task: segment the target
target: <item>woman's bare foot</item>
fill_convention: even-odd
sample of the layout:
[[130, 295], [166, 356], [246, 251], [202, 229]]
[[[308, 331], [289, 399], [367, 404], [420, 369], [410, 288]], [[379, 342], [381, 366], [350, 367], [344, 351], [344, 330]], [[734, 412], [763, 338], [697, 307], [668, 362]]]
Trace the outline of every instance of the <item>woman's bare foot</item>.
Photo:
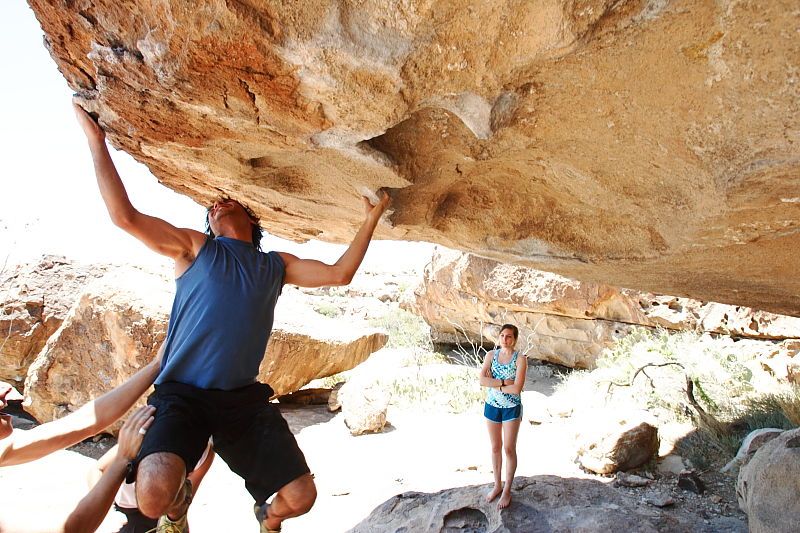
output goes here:
[[486, 497], [486, 502], [490, 502], [494, 500], [502, 491], [502, 489], [501, 485], [495, 485], [492, 491], [489, 492]]
[[500, 510], [506, 508], [510, 505], [512, 499], [510, 491], [503, 491], [502, 495], [497, 505], [497, 509]]

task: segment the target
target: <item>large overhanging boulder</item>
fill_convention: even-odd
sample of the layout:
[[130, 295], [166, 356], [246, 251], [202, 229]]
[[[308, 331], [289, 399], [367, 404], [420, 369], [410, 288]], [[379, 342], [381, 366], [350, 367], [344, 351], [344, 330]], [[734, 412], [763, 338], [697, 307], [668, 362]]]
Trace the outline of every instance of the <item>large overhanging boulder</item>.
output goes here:
[[164, 184], [203, 203], [224, 192], [250, 203], [272, 233], [297, 240], [347, 241], [360, 217], [359, 193], [384, 187], [392, 191], [394, 211], [379, 237], [428, 241], [577, 278], [800, 315], [800, 281], [794, 253], [800, 246], [800, 92], [796, 4], [789, 0], [762, 3], [635, 0], [427, 2], [334, 1], [276, 2], [263, 1], [137, 2], [29, 0], [44, 30], [49, 51], [84, 107], [98, 114], [112, 144], [145, 163]]

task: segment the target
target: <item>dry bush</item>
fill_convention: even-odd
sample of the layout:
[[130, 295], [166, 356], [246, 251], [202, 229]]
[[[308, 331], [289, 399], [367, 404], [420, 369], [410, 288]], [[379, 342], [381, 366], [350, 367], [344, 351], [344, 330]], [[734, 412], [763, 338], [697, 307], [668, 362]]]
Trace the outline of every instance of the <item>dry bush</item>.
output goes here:
[[570, 373], [558, 387], [555, 396], [558, 401], [574, 402], [576, 406], [589, 404], [613, 406], [623, 405], [646, 409], [663, 421], [692, 422], [698, 429], [691, 443], [699, 450], [705, 450], [694, 463], [711, 461], [714, 455], [734, 455], [741, 440], [748, 432], [761, 427], [790, 428], [800, 426], [800, 388], [775, 381], [768, 387], [756, 386], [752, 369], [753, 355], [736, 349], [736, 344], [720, 342], [713, 337], [692, 332], [671, 332], [661, 329], [637, 328], [598, 357], [597, 370]]

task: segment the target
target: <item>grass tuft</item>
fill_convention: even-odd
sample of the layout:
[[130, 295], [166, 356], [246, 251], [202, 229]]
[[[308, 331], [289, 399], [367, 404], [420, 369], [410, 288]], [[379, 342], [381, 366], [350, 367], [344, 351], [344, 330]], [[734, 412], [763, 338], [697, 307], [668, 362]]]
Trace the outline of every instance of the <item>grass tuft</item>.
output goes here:
[[389, 337], [387, 348], [416, 348], [431, 351], [432, 347], [430, 328], [426, 322], [419, 316], [396, 307], [384, 315], [370, 320], [369, 324], [374, 327], [378, 327], [387, 330]]

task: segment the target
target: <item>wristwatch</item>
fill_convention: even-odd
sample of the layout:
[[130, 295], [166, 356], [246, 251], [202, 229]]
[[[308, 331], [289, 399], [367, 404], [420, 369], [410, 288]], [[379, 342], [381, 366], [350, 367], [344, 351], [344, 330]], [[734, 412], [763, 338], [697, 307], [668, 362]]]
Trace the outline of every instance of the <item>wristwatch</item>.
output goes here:
[[129, 461], [126, 466], [125, 483], [134, 483], [135, 481], [136, 465], [134, 461]]

